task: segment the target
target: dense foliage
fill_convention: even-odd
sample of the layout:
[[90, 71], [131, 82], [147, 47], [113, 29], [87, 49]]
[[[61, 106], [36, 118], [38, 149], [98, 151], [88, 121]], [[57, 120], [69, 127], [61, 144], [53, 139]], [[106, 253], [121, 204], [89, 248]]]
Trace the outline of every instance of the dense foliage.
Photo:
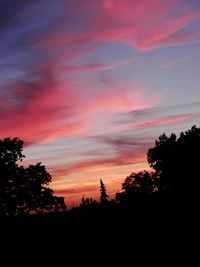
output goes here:
[[64, 199], [53, 195], [53, 191], [48, 186], [52, 179], [51, 175], [47, 171], [45, 167], [39, 163], [35, 165], [31, 165], [27, 167], [21, 166], [17, 163], [22, 161], [24, 157], [23, 153], [23, 142], [17, 138], [6, 138], [0, 141], [0, 215], [12, 215], [32, 213], [39, 213], [45, 211], [56, 211], [60, 210], [65, 209]]

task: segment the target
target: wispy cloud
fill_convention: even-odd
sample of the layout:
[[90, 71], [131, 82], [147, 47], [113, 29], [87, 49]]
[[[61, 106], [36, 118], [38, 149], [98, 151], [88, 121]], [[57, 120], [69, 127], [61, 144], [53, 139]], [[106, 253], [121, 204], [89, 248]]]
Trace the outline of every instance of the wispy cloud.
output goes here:
[[134, 61], [132, 60], [134, 59], [126, 59], [128, 60], [123, 60], [119, 62], [114, 63], [107, 65], [103, 65], [96, 63], [91, 64], [82, 66], [66, 66], [61, 68], [61, 71], [63, 71], [67, 73], [72, 72], [92, 71], [101, 71], [112, 70], [128, 64]]
[[[148, 148], [154, 143], [152, 138], [129, 137], [122, 135], [123, 136], [118, 135], [115, 137], [110, 136], [106, 136], [98, 136], [89, 138], [91, 142], [91, 149], [87, 148], [86, 152], [83, 152], [85, 156], [87, 155], [88, 159], [83, 159], [65, 164], [64, 166], [58, 166], [54, 168], [53, 172], [56, 177], [65, 177], [69, 176], [74, 173], [84, 173], [87, 177], [86, 173], [91, 171], [104, 170], [108, 169], [115, 166], [121, 167], [129, 165], [135, 166], [133, 165], [144, 163], [146, 159], [144, 158]], [[92, 148], [97, 146], [99, 150], [96, 150], [95, 157]], [[105, 149], [109, 153], [105, 154]], [[101, 153], [102, 149], [104, 151], [104, 153]]]
[[[83, 23], [86, 27], [81, 31], [67, 35], [57, 34], [57, 36], [49, 37], [45, 43], [48, 47], [60, 47], [74, 44], [79, 46], [91, 42], [98, 44], [109, 42], [113, 42], [125, 44], [143, 51], [155, 49], [168, 46], [185, 45], [200, 42], [199, 30], [193, 29], [187, 30], [187, 27], [192, 25], [199, 20], [200, 15], [199, 11], [192, 9], [189, 3], [177, 0], [170, 0], [164, 2], [160, 0], [146, 0], [138, 1], [124, 0], [123, 2], [119, 1], [110, 1], [108, 5], [107, 0], [103, 1], [95, 1], [95, 3], [90, 0], [86, 0], [78, 5], [74, 5], [72, 11], [74, 17], [77, 18], [79, 15], [79, 21], [84, 17]], [[80, 17], [80, 13], [82, 13], [82, 17]]]
[[[75, 101], [75, 95], [69, 90], [62, 91], [59, 84], [53, 74], [52, 70], [46, 67], [26, 74], [25, 80], [15, 80], [10, 83], [0, 87], [0, 94], [1, 98], [0, 102], [1, 108], [1, 136], [13, 135], [22, 137], [28, 142], [39, 142], [54, 138], [65, 133], [65, 135], [72, 135], [80, 132], [82, 126], [80, 122], [76, 123], [71, 118], [73, 112], [73, 108], [71, 102]], [[62, 120], [67, 117], [64, 122]], [[67, 126], [67, 131], [65, 130]]]
[[153, 119], [141, 122], [131, 123], [131, 128], [135, 129], [143, 129], [148, 128], [161, 127], [171, 125], [176, 125], [184, 122], [188, 122], [195, 118], [199, 117], [200, 119], [200, 113], [195, 114], [191, 113], [187, 114], [175, 115], [173, 115], [161, 117], [162, 118]]
[[[99, 124], [105, 123], [110, 121], [116, 112], [131, 110], [134, 107], [146, 107], [154, 103], [155, 99], [152, 101], [144, 97], [146, 91], [137, 86], [127, 86], [123, 87], [119, 86], [101, 90], [95, 90], [78, 85], [71, 85], [68, 80], [60, 81], [56, 75], [56, 71], [51, 69], [51, 67], [47, 66], [25, 74], [25, 79], [19, 80], [14, 80], [10, 83], [1, 86], [0, 94], [1, 98], [0, 102], [1, 108], [1, 136], [13, 135], [22, 137], [27, 143], [46, 142], [59, 137], [79, 135], [84, 133], [95, 126], [96, 122], [95, 117], [98, 114], [102, 114], [98, 119]], [[107, 117], [102, 116], [104, 112], [107, 112]]]
[[183, 58], [185, 59], [174, 59], [166, 63], [159, 66], [160, 69], [165, 69], [170, 68], [183, 63], [189, 59], [187, 58]]
[[200, 103], [200, 102], [193, 102], [191, 103], [186, 103], [174, 105], [160, 106], [156, 106], [148, 108], [140, 109], [135, 109], [129, 112], [119, 114], [120, 119], [119, 120], [120, 123], [124, 123], [132, 121], [143, 121], [154, 117], [155, 119], [156, 117], [160, 118], [168, 116], [185, 115], [185, 112], [187, 116], [187, 111], [191, 111], [192, 109], [194, 115], [199, 113]]
[[176, 58], [172, 59], [169, 61], [165, 63], [160, 65], [159, 68], [162, 69], [167, 69], [175, 66], [186, 62], [190, 60], [196, 56], [198, 56], [198, 54], [196, 53], [194, 54], [193, 52], [193, 54], [185, 56], [181, 58]]

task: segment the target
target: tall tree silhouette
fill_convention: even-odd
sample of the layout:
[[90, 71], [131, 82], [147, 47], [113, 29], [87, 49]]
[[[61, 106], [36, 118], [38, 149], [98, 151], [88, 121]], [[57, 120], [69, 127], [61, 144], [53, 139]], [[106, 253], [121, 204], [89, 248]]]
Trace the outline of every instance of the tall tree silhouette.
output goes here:
[[0, 141], [0, 215], [14, 215], [27, 213], [34, 212], [39, 213], [45, 211], [52, 211], [65, 209], [64, 197], [57, 197], [53, 195], [53, 191], [48, 186], [52, 179], [51, 175], [47, 172], [46, 168], [39, 163], [35, 165], [30, 165], [29, 167], [19, 166], [18, 162], [22, 161], [24, 157], [22, 153], [23, 149], [23, 141], [17, 138], [6, 138]]
[[157, 177], [157, 185], [159, 190], [163, 191], [167, 191], [179, 196], [185, 197], [189, 200], [190, 199], [198, 198], [198, 202], [200, 199], [200, 183], [198, 166], [200, 165], [200, 159], [199, 155], [200, 151], [200, 129], [193, 125], [190, 130], [181, 133], [178, 139], [175, 134], [171, 134], [169, 137], [164, 134], [160, 136], [158, 140], [156, 140], [154, 147], [149, 149], [147, 155], [150, 166], [155, 170]]
[[103, 204], [107, 204], [108, 203], [108, 199], [109, 197], [106, 192], [106, 188], [101, 178], [100, 181], [100, 203]]

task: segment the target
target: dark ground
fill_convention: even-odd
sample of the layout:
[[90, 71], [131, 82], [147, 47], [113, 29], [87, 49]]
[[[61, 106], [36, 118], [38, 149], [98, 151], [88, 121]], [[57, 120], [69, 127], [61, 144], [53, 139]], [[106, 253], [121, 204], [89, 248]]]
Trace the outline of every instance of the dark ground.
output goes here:
[[116, 208], [104, 208], [91, 211], [76, 209], [67, 212], [21, 217], [9, 219], [2, 218], [0, 223], [1, 231], [1, 248], [0, 252], [2, 261], [5, 256], [6, 264], [1, 266], [10, 266], [11, 263], [29, 266], [46, 266], [50, 265], [59, 266], [134, 266], [138, 267], [177, 266], [196, 266], [200, 263], [199, 242], [199, 220], [196, 212], [189, 210], [181, 211], [176, 209], [150, 210], [141, 211], [130, 208], [114, 207]]

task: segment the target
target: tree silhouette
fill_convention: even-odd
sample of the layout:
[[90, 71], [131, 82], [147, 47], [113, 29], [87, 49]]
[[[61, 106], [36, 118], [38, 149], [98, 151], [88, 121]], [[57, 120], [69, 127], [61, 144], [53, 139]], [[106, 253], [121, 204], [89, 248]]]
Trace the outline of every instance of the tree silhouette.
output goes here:
[[106, 188], [101, 178], [100, 180], [100, 203], [104, 205], [108, 203], [108, 199], [109, 197], [106, 192]]
[[142, 172], [134, 173], [133, 173], [125, 179], [125, 181], [122, 185], [122, 189], [126, 192], [128, 193], [129, 191], [136, 192], [150, 193], [154, 192], [155, 189], [154, 180], [153, 174], [147, 171], [140, 171]]
[[93, 207], [98, 205], [97, 201], [90, 197], [90, 198], [85, 197], [83, 196], [81, 200], [80, 208], [81, 206], [82, 208], [89, 207]]
[[39, 213], [45, 211], [55, 211], [65, 209], [64, 197], [59, 197], [53, 196], [53, 191], [48, 186], [52, 179], [51, 175], [47, 171], [45, 167], [39, 163], [35, 165], [30, 165], [29, 167], [19, 166], [17, 161], [22, 161], [24, 157], [22, 153], [23, 149], [23, 141], [17, 138], [6, 138], [0, 141], [0, 215], [12, 215], [23, 214], [33, 212]]
[[154, 147], [149, 149], [147, 155], [150, 166], [155, 170], [157, 177], [157, 185], [159, 190], [163, 191], [167, 191], [179, 196], [185, 197], [187, 195], [189, 199], [199, 198], [200, 189], [200, 185], [199, 172], [198, 167], [200, 163], [200, 159], [199, 155], [200, 151], [200, 128], [193, 126], [190, 130], [181, 133], [178, 139], [175, 134], [171, 134], [169, 138], [165, 134], [161, 135], [158, 140], [156, 140]]
[[116, 195], [116, 200], [121, 202], [125, 202], [127, 203], [137, 199], [138, 198], [146, 198], [147, 194], [153, 193], [157, 190], [156, 183], [156, 177], [153, 172], [143, 171], [137, 173], [133, 173], [125, 179], [124, 183], [122, 183], [122, 192], [118, 192]]

